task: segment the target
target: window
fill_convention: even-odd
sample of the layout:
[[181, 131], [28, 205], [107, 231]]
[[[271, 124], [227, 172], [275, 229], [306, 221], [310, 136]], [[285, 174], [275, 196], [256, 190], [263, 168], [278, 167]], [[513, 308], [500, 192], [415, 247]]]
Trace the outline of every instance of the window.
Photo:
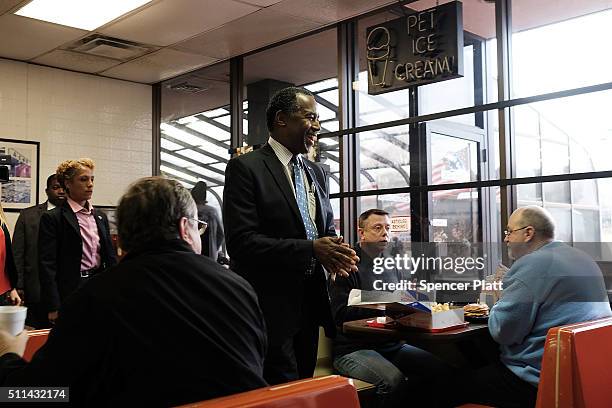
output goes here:
[[207, 199], [209, 204], [221, 211], [225, 168], [229, 159], [230, 139], [229, 82], [229, 63], [222, 63], [193, 72], [164, 82], [162, 86], [161, 161], [161, 173], [169, 177], [177, 179], [186, 187], [191, 189], [199, 180], [207, 183]]
[[608, 82], [612, 81], [612, 71], [608, 68], [612, 63], [612, 54], [606, 51], [609, 47], [609, 40], [612, 36], [612, 11], [609, 3], [595, 0], [583, 0], [579, 2], [567, 2], [562, 6], [556, 1], [540, 1], [536, 8], [531, 0], [512, 0], [512, 59], [513, 97], [523, 97]]

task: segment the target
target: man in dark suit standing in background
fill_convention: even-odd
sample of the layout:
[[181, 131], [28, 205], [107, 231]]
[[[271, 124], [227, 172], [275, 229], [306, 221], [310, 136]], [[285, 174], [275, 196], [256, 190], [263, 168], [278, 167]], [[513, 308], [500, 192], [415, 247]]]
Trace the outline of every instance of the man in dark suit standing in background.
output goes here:
[[345, 275], [356, 270], [356, 253], [336, 235], [325, 175], [320, 167], [302, 157], [315, 142], [320, 128], [314, 95], [306, 89], [290, 87], [280, 91], [273, 96], [267, 108], [267, 125], [270, 135], [268, 143], [259, 149], [230, 160], [226, 169], [223, 210], [227, 246], [231, 261], [230, 268], [248, 280], [255, 289], [266, 321], [269, 343], [264, 368], [264, 377], [271, 385], [302, 378], [312, 377], [316, 362], [319, 325], [324, 326], [328, 335], [333, 335], [334, 329], [323, 267], [330, 273]]
[[197, 206], [199, 220], [207, 223], [207, 227], [202, 237], [202, 255], [207, 256], [217, 262], [221, 259], [225, 258], [225, 241], [223, 227], [220, 217], [216, 209], [207, 203], [207, 184], [203, 181], [198, 181], [192, 189], [191, 194]]
[[20, 213], [15, 226], [12, 244], [18, 276], [18, 288], [24, 292], [20, 294], [28, 308], [26, 324], [37, 329], [49, 327], [46, 309], [40, 304], [40, 289], [38, 255], [38, 236], [40, 219], [43, 213], [63, 204], [66, 198], [64, 190], [58, 181], [55, 173], [48, 177], [45, 191], [48, 198], [44, 203], [23, 209]]

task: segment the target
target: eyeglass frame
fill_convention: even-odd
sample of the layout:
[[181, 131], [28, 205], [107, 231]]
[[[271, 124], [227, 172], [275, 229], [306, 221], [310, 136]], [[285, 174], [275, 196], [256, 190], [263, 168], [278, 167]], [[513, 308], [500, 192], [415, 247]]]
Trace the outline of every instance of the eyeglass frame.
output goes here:
[[527, 228], [532, 226], [530, 225], [526, 225], [526, 226], [512, 230], [505, 230], [503, 231], [504, 235], [504, 238], [506, 238], [513, 233]]
[[200, 219], [195, 218], [185, 217], [187, 219], [191, 221], [195, 221], [197, 223], [198, 227], [198, 231], [200, 235], [204, 234], [205, 230], [206, 231], [208, 224], [207, 222], [199, 220]]
[[389, 225], [388, 227], [385, 225], [378, 223], [372, 226], [361, 228], [363, 231], [369, 230], [373, 231], [378, 234], [381, 235], [385, 232], [390, 233], [391, 231], [391, 226]]

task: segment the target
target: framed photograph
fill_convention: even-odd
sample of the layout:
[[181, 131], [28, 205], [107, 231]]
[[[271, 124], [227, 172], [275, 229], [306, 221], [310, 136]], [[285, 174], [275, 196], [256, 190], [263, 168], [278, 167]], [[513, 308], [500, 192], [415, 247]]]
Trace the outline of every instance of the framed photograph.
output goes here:
[[115, 236], [119, 233], [117, 232], [116, 217], [116, 207], [114, 206], [102, 206], [94, 205], [95, 210], [104, 212], [107, 217], [109, 224], [110, 232], [111, 236], [115, 235]]
[[39, 175], [40, 143], [35, 141], [24, 141], [9, 139], [0, 139], [0, 168], [0, 174], [6, 175], [8, 169], [8, 180], [3, 180], [0, 184], [0, 200], [4, 210], [10, 212], [18, 212], [22, 209], [38, 204], [39, 192]]
[[96, 211], [104, 212], [107, 217], [109, 225], [111, 239], [113, 247], [115, 251], [116, 256], [120, 259], [124, 255], [118, 245], [118, 233], [116, 221], [116, 206], [100, 206], [94, 205], [95, 212]]

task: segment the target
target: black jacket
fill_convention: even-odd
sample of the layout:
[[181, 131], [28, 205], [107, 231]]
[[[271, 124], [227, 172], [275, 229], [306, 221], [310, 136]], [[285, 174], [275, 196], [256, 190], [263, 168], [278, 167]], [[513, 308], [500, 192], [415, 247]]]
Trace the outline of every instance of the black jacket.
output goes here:
[[47, 211], [47, 202], [23, 209], [20, 213], [15, 225], [12, 243], [13, 243], [13, 250], [18, 277], [17, 287], [24, 290], [26, 306], [40, 301], [40, 289], [38, 247], [38, 239], [40, 219], [43, 213]]
[[395, 268], [389, 270], [385, 269], [383, 273], [379, 275], [373, 273], [373, 260], [358, 244], [354, 249], [360, 258], [357, 272], [351, 273], [346, 277], [336, 276], [335, 280], [329, 279], [329, 288], [334, 319], [339, 332], [333, 341], [332, 353], [334, 358], [362, 349], [375, 349], [379, 347], [385, 347], [388, 352], [390, 347], [399, 347], [399, 343], [383, 341], [379, 342], [351, 337], [344, 334], [342, 328], [344, 322], [376, 317], [385, 315], [384, 311], [358, 307], [347, 306], [350, 290], [355, 289], [370, 291], [375, 291], [375, 281], [380, 280], [386, 283], [399, 282], [401, 278], [398, 272]]
[[[41, 299], [49, 311], [57, 310], [63, 301], [78, 287], [82, 280], [80, 276], [80, 268], [82, 256], [82, 240], [78, 221], [68, 202], [45, 213], [41, 217], [39, 231], [39, 269], [41, 288]], [[107, 268], [116, 264], [116, 259], [110, 236], [108, 220], [103, 212], [94, 210], [94, 217], [97, 225], [100, 243], [101, 268]]]
[[182, 240], [171, 240], [152, 245], [143, 251], [129, 253], [119, 264], [91, 278], [64, 303], [47, 342], [34, 356], [29, 364], [13, 353], [0, 357], [0, 386], [70, 386], [70, 403], [75, 406], [173, 406], [267, 386], [262, 377], [266, 339], [263, 319], [253, 290], [246, 281], [207, 258], [196, 254]]
[[[312, 241], [307, 240], [305, 230], [294, 195], [282, 165], [269, 144], [259, 149], [232, 159], [227, 165], [223, 205], [223, 215], [228, 253], [231, 261], [230, 268], [248, 280], [256, 290], [268, 327], [269, 337], [286, 338], [294, 334], [299, 324], [304, 302], [303, 295], [305, 273], [314, 255]], [[319, 237], [336, 235], [333, 220], [333, 212], [329, 201], [327, 183], [323, 170], [314, 163], [304, 159], [308, 180], [315, 186], [317, 203], [316, 222]], [[318, 308], [314, 313], [329, 335], [333, 335], [334, 330], [325, 278], [322, 267], [318, 264], [313, 275], [315, 291], [309, 294]]]

